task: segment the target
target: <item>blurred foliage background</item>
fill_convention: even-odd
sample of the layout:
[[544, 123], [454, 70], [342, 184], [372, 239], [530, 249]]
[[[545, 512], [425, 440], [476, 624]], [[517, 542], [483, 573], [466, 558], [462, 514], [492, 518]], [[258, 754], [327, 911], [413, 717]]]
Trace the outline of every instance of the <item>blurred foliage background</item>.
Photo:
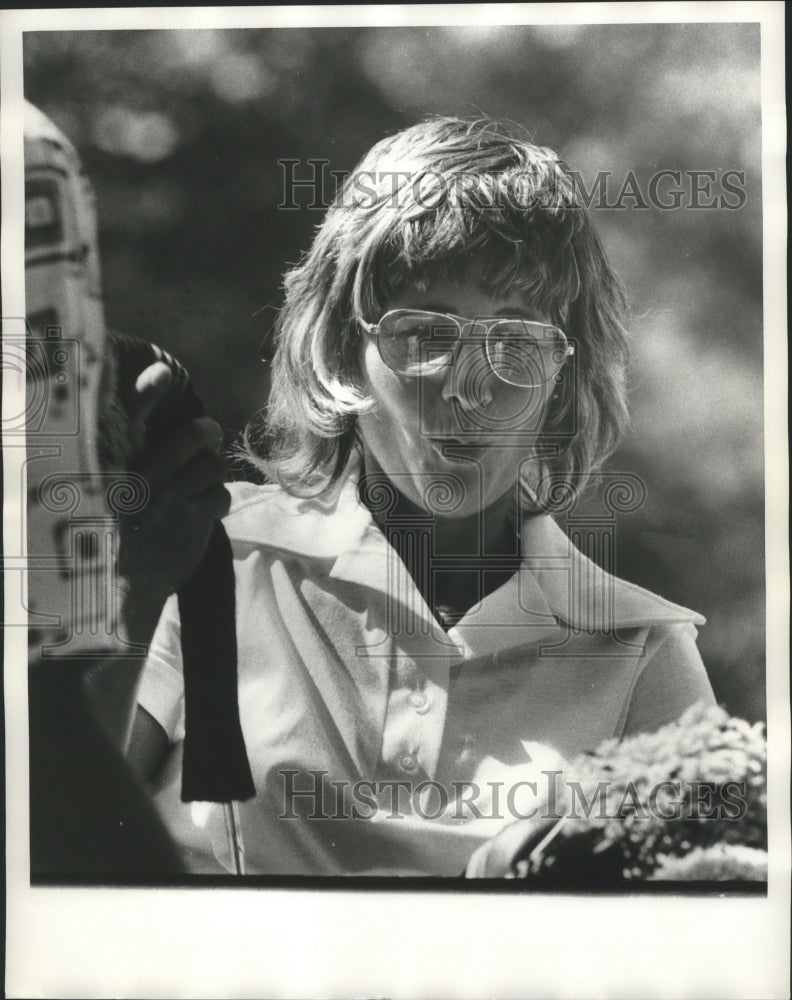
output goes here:
[[305, 190], [296, 193], [297, 209], [283, 209], [284, 159], [298, 160], [297, 177], [310, 177], [309, 158], [330, 161], [324, 175], [326, 200], [336, 191], [329, 170], [350, 170], [375, 140], [428, 114], [486, 114], [520, 122], [540, 144], [552, 146], [591, 185], [600, 171], [610, 171], [607, 204], [615, 203], [631, 170], [645, 199], [650, 177], [659, 170], [744, 171], [744, 206], [692, 209], [691, 182], [682, 208], [665, 211], [625, 196], [619, 208], [594, 208], [594, 217], [614, 264], [630, 292], [633, 313], [632, 430], [608, 468], [639, 474], [647, 485], [647, 503], [618, 520], [617, 573], [707, 616], [698, 641], [717, 695], [729, 710], [754, 720], [765, 715], [761, 186], [758, 26], [736, 24], [649, 25], [46, 32], [25, 35], [25, 92], [77, 145], [97, 193], [107, 314], [111, 327], [158, 342], [186, 363], [210, 413], [233, 435], [266, 400], [271, 337], [284, 269], [305, 251], [322, 216]]

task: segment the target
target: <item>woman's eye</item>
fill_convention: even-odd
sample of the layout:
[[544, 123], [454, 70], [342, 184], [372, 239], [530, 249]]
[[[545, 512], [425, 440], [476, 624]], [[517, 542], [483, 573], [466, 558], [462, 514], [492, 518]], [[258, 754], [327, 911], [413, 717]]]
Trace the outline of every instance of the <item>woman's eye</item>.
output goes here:
[[442, 338], [430, 336], [415, 338], [414, 343], [416, 347], [416, 352], [424, 364], [434, 367], [447, 363], [449, 358], [453, 355], [456, 345], [456, 339]]
[[418, 323], [412, 333], [420, 339], [430, 341], [433, 343], [450, 343], [455, 342], [458, 336], [458, 332], [456, 326], [448, 322], [437, 321]]

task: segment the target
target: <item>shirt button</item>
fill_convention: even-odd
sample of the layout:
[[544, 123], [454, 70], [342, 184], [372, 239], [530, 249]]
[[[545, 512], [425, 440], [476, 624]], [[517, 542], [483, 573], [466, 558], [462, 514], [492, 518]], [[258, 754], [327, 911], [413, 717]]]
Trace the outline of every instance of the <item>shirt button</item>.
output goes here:
[[413, 773], [418, 767], [418, 763], [414, 754], [406, 753], [399, 758], [399, 765], [401, 770], [406, 773]]
[[420, 714], [426, 714], [432, 706], [430, 700], [426, 694], [420, 691], [413, 691], [409, 697], [409, 701], [412, 707]]

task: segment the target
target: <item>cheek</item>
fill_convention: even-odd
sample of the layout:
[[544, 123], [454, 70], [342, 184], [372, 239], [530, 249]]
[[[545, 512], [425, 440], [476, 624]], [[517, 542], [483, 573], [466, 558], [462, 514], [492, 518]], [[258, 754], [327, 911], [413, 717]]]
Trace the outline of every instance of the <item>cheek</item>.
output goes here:
[[382, 422], [386, 422], [392, 419], [400, 419], [414, 408], [417, 395], [415, 381], [402, 379], [393, 372], [382, 362], [375, 344], [369, 343], [365, 349], [362, 360], [362, 367], [366, 382], [366, 387], [374, 403], [370, 416]]
[[396, 376], [382, 361], [375, 344], [368, 344], [362, 358], [362, 368], [366, 383], [365, 387], [372, 400], [372, 408], [358, 417], [358, 427], [365, 448], [384, 470], [400, 469], [404, 462], [400, 457], [406, 446], [405, 434], [409, 428], [408, 417], [411, 411], [410, 385]]
[[496, 439], [500, 434], [507, 435], [517, 432], [534, 435], [540, 433], [544, 424], [550, 401], [551, 388], [520, 389], [501, 385], [495, 387], [491, 403], [479, 413], [482, 431], [491, 428]]

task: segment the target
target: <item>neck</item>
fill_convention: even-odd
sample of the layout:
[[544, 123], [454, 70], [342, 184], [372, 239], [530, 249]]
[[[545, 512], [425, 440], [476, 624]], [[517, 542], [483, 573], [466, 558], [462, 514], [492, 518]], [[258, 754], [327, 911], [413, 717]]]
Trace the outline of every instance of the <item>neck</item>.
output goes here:
[[434, 534], [436, 550], [441, 555], [465, 555], [502, 556], [519, 554], [518, 526], [516, 522], [517, 503], [514, 491], [509, 491], [485, 508], [470, 515], [458, 518], [436, 517]]
[[461, 517], [452, 517], [429, 513], [405, 496], [385, 473], [369, 458], [364, 464], [364, 472], [387, 478], [396, 495], [395, 503], [383, 512], [373, 503], [369, 503], [368, 491], [363, 491], [362, 500], [369, 508], [375, 521], [387, 537], [402, 524], [406, 528], [430, 520], [432, 527], [433, 549], [436, 555], [477, 556], [519, 556], [516, 486], [483, 509]]

